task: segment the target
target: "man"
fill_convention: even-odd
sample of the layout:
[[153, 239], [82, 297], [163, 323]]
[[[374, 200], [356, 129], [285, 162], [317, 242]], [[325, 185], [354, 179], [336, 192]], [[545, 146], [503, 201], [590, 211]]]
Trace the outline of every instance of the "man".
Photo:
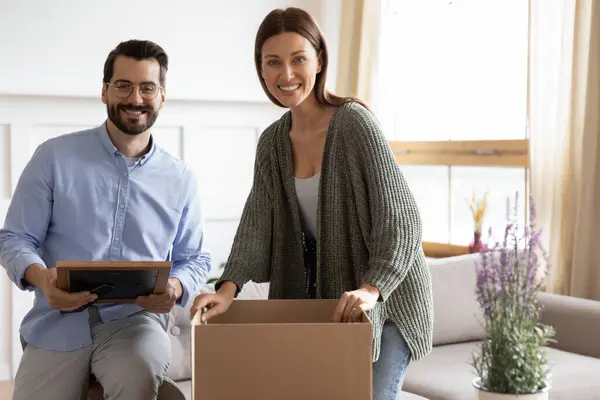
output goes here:
[[[153, 42], [132, 40], [118, 44], [105, 61], [102, 100], [107, 107], [108, 119], [98, 128], [65, 135], [47, 141], [39, 146], [21, 175], [0, 234], [0, 262], [13, 282], [21, 289], [35, 291], [35, 304], [23, 320], [20, 331], [25, 348], [16, 377], [14, 399], [78, 400], [85, 391], [91, 374], [101, 383], [107, 399], [154, 400], [171, 358], [170, 342], [165, 331], [169, 312], [176, 304], [185, 305], [205, 282], [210, 268], [210, 255], [205, 249], [197, 183], [193, 173], [184, 163], [168, 154], [155, 143], [150, 131], [165, 101], [165, 86], [168, 58], [162, 48]], [[96, 297], [89, 293], [68, 293], [57, 288], [55, 262], [69, 260], [172, 260], [173, 266], [165, 294], [138, 298], [135, 304], [91, 305]]]

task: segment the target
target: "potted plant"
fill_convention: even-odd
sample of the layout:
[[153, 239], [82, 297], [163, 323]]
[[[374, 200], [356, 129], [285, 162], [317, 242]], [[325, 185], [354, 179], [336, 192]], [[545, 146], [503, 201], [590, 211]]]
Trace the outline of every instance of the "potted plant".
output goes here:
[[481, 200], [476, 199], [475, 193], [473, 193], [473, 197], [469, 203], [469, 207], [471, 211], [474, 223], [474, 233], [473, 240], [469, 243], [468, 247], [469, 253], [477, 253], [481, 251], [488, 250], [486, 246], [483, 242], [481, 238], [482, 236], [483, 222], [486, 216], [488, 203], [487, 202], [487, 191]]
[[[476, 263], [477, 278], [476, 289], [477, 298], [483, 313], [485, 332], [484, 339], [473, 354], [473, 365], [477, 375], [473, 382], [480, 400], [512, 399], [529, 400], [547, 399], [550, 389], [549, 374], [550, 370], [545, 347], [554, 335], [553, 327], [541, 324], [541, 306], [537, 300], [537, 294], [541, 290], [546, 273], [547, 256], [540, 242], [540, 231], [535, 228], [535, 203], [530, 197], [530, 212], [528, 225], [519, 233], [517, 222], [518, 208], [515, 200], [514, 217], [507, 223], [502, 244], [496, 243], [487, 250], [480, 252], [480, 261]], [[506, 215], [510, 216], [510, 204]]]

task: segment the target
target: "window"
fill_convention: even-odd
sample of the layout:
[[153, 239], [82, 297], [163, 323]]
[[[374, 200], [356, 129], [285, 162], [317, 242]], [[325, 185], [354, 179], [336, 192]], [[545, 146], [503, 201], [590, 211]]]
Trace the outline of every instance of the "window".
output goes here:
[[521, 0], [389, 0], [383, 2], [381, 31], [373, 97], [373, 104], [420, 207], [424, 223], [424, 241], [466, 246], [473, 237], [473, 221], [466, 201], [475, 193], [479, 198], [487, 191], [489, 204], [484, 231], [491, 227], [498, 236], [502, 234], [506, 219], [506, 200], [518, 191], [524, 223], [528, 160], [527, 153], [526, 120], [528, 19], [528, 2]]

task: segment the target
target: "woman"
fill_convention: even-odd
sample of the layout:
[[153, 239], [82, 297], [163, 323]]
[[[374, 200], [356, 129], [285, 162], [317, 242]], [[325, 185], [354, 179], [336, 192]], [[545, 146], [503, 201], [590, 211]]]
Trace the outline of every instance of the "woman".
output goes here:
[[319, 298], [340, 299], [333, 319], [338, 322], [352, 322], [359, 318], [362, 310], [367, 312], [373, 324], [373, 383], [374, 399], [395, 399], [409, 361], [420, 359], [431, 350], [432, 322], [432, 295], [430, 278], [421, 246], [421, 220], [413, 197], [396, 163], [388, 143], [367, 107], [358, 99], [337, 97], [325, 89], [328, 60], [327, 46], [319, 28], [310, 15], [296, 7], [269, 12], [258, 31], [255, 44], [255, 65], [264, 91], [274, 103], [290, 110], [264, 131], [258, 143], [253, 185], [245, 206], [225, 270], [216, 286], [216, 293], [200, 295], [195, 299], [191, 314], [204, 307], [209, 308], [202, 316], [203, 321], [226, 311], [241, 288], [248, 281], [269, 282], [269, 298]]

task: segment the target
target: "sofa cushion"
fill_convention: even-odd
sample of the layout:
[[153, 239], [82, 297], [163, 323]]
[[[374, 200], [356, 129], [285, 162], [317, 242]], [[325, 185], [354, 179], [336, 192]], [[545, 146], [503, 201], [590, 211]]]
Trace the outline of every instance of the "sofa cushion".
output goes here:
[[[472, 382], [475, 377], [474, 370], [471, 365], [472, 355], [479, 341], [455, 344], [434, 347], [432, 353], [423, 359], [410, 364], [404, 380], [404, 390], [424, 396], [432, 400], [476, 400], [477, 398]], [[547, 348], [549, 358], [552, 366], [551, 377], [551, 390], [550, 397], [554, 400], [565, 400], [569, 399], [586, 400], [597, 399], [600, 392], [600, 385], [597, 378], [600, 373], [600, 359], [574, 354], [551, 348]]]
[[482, 339], [484, 333], [482, 313], [476, 298], [475, 289], [476, 278], [475, 269], [476, 263], [479, 259], [479, 255], [474, 254], [431, 260], [428, 261], [432, 279], [434, 308], [433, 341], [434, 346], [451, 343], [464, 342]]
[[403, 384], [404, 390], [422, 395], [432, 400], [462, 400], [477, 399], [471, 383], [475, 376], [469, 363], [472, 351], [475, 347], [475, 342], [468, 342], [459, 344], [439, 346], [435, 346], [430, 354], [421, 360], [410, 363]]

